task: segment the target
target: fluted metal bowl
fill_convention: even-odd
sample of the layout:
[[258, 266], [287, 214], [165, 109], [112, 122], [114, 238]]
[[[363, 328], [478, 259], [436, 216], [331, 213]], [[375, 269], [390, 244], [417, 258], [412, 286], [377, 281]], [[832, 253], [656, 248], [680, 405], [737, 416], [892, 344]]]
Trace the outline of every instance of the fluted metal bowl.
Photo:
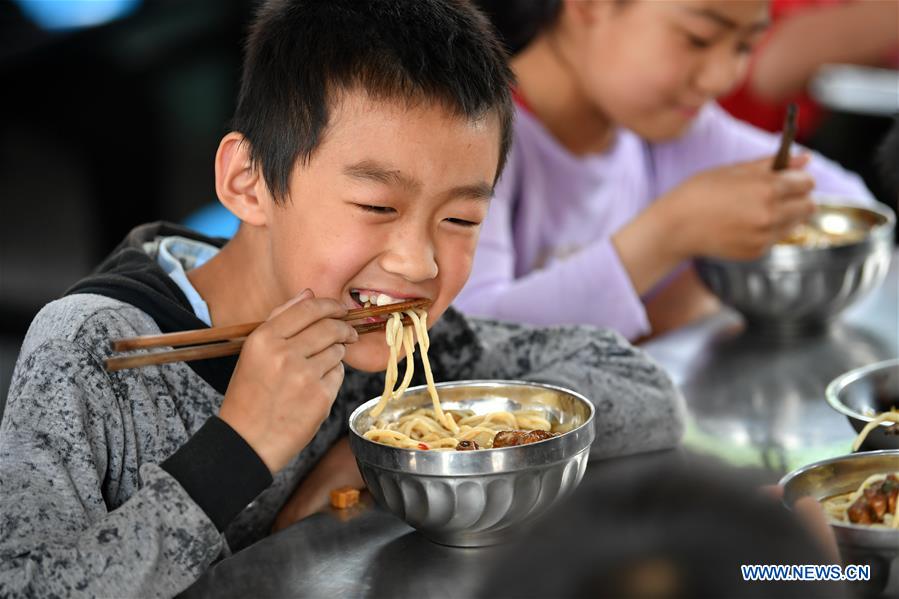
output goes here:
[[698, 259], [696, 265], [698, 274], [708, 288], [724, 303], [738, 310], [744, 317], [750, 330], [778, 336], [795, 336], [822, 330], [847, 306], [881, 284], [888, 271], [892, 253], [895, 217], [890, 209], [882, 205], [863, 207], [838, 204], [834, 199], [821, 204], [809, 224], [823, 231], [837, 234], [857, 232], [860, 238], [852, 242], [820, 247], [782, 243], [774, 245], [766, 255], [756, 260], [740, 261], [709, 258]]
[[[858, 433], [874, 418], [894, 407], [899, 409], [899, 359], [893, 359], [858, 368], [845, 373], [834, 379], [826, 388], [825, 395], [828, 402], [835, 410], [845, 415]], [[868, 434], [862, 448], [883, 449], [899, 449], [899, 435], [889, 434], [885, 432], [892, 423], [882, 423], [879, 427]]]
[[[801, 497], [810, 496], [818, 501], [855, 490], [869, 475], [895, 472], [899, 472], [899, 450], [884, 450], [847, 455], [817, 462], [801, 468], [785, 476], [779, 483], [784, 487], [783, 502], [790, 509]], [[899, 597], [899, 530], [837, 522], [831, 522], [844, 564], [869, 564], [871, 568], [871, 580], [864, 584], [865, 594], [877, 594], [886, 597]]]
[[[446, 545], [471, 547], [495, 544], [504, 541], [512, 529], [536, 519], [558, 500], [573, 490], [583, 477], [595, 432], [593, 427], [594, 407], [585, 397], [564, 388], [527, 382], [507, 381], [460, 381], [437, 384], [443, 409], [469, 409], [478, 414], [499, 411], [537, 410], [543, 413], [561, 435], [529, 445], [471, 451], [432, 451], [396, 448], [365, 439], [363, 435], [373, 425], [369, 411], [377, 404], [378, 398], [372, 399], [356, 409], [350, 417], [350, 444], [367, 487], [379, 504], [398, 516], [431, 540]], [[431, 404], [426, 386], [410, 388], [400, 400], [390, 402], [380, 418], [392, 420], [406, 412]]]

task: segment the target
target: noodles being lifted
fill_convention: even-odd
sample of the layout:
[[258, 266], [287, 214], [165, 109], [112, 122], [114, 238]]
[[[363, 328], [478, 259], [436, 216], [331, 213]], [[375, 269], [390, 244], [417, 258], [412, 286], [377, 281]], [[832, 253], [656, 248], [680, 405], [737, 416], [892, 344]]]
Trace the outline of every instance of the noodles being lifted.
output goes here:
[[[856, 524], [881, 525], [896, 529], [899, 527], [899, 473], [880, 474], [870, 475], [855, 491], [827, 498], [820, 502], [831, 519], [841, 522], [850, 522]], [[852, 451], [857, 451], [869, 433], [884, 422], [893, 422], [899, 424], [899, 412], [891, 409], [870, 421], [862, 430], [853, 443]]]
[[858, 451], [868, 434], [874, 430], [884, 422], [892, 422], [899, 426], [899, 412], [896, 411], [894, 407], [888, 412], [884, 412], [869, 422], [861, 431], [853, 443], [852, 447], [852, 451]]
[[[413, 325], [404, 327], [400, 313], [392, 313], [386, 327], [386, 336], [389, 353], [384, 392], [371, 414], [375, 420], [371, 428], [363, 435], [367, 439], [394, 447], [429, 450], [461, 450], [489, 448], [529, 443], [553, 436], [550, 423], [541, 413], [533, 411], [511, 412], [506, 411], [477, 415], [471, 410], [443, 410], [435, 386], [428, 356], [429, 342], [426, 311], [406, 311]], [[432, 400], [431, 407], [416, 409], [391, 422], [379, 418], [390, 400], [401, 398], [411, 382], [414, 370], [413, 357], [415, 344], [413, 335], [417, 336], [428, 392]], [[406, 356], [405, 374], [397, 387], [399, 372], [398, 366], [399, 352], [401, 346]]]

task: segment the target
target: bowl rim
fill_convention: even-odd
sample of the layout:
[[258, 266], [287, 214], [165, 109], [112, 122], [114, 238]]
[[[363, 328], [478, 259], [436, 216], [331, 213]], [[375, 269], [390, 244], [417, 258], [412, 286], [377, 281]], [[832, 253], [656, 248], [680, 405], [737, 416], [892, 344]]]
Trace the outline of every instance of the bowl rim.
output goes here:
[[846, 208], [871, 212], [881, 216], [885, 221], [872, 227], [864, 238], [850, 243], [820, 247], [811, 247], [777, 244], [771, 246], [765, 254], [755, 259], [745, 260], [728, 259], [705, 256], [696, 258], [697, 265], [722, 266], [736, 267], [753, 270], [761, 267], [766, 270], [795, 270], [801, 262], [808, 266], [819, 263], [826, 257], [834, 258], [838, 256], [846, 257], [854, 255], [862, 248], [878, 247], [877, 244], [883, 244], [892, 240], [896, 225], [896, 214], [890, 207], [880, 203], [872, 204], [863, 204], [859, 201], [849, 201], [849, 196], [829, 195], [815, 195], [818, 208]]
[[[817, 461], [798, 468], [784, 475], [778, 482], [778, 486], [785, 489], [788, 483], [811, 470], [839, 462], [880, 456], [885, 457], [894, 457], [899, 459], [899, 449], [887, 449], [846, 454]], [[899, 529], [879, 528], [857, 524], [833, 521], [828, 518], [827, 523], [832, 527], [869, 533], [895, 535], [899, 538]], [[781, 503], [792, 512], [794, 506], [788, 501], [785, 493]], [[810, 495], [802, 495], [806, 497]]]
[[[360, 415], [375, 404], [381, 397], [375, 397], [366, 401], [353, 410], [348, 420], [351, 448], [357, 460], [373, 467], [410, 474], [430, 476], [478, 476], [486, 474], [501, 474], [527, 469], [538, 469], [551, 466], [560, 461], [566, 461], [584, 451], [589, 451], [595, 436], [594, 422], [596, 409], [593, 403], [582, 394], [562, 386], [545, 383], [516, 380], [492, 379], [470, 379], [436, 383], [438, 390], [465, 386], [482, 387], [498, 387], [517, 386], [544, 389], [567, 394], [586, 405], [589, 412], [584, 422], [575, 428], [558, 436], [525, 445], [474, 451], [436, 451], [393, 447], [367, 439], [356, 428], [355, 424]], [[408, 388], [405, 393], [427, 390], [427, 384]], [[534, 455], [544, 454], [543, 459], [533, 459]]]
[[[893, 367], [899, 367], [899, 358], [892, 358], [853, 369], [842, 374], [833, 379], [827, 386], [825, 390], [825, 398], [831, 408], [844, 415], [865, 422], [869, 422], [879, 414], [868, 416], [851, 408], [839, 399], [840, 392], [846, 387], [872, 372]], [[884, 422], [880, 426], [890, 427], [893, 423]]]

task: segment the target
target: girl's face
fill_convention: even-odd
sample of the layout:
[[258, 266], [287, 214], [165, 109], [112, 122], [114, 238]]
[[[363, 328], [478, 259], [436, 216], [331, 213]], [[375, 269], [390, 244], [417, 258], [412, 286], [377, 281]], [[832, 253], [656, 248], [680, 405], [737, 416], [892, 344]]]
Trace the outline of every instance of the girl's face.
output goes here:
[[752, 50], [768, 24], [768, 0], [637, 0], [584, 2], [567, 0], [558, 30], [568, 38], [566, 43], [569, 62], [587, 96], [611, 120], [652, 141], [671, 139], [683, 133], [703, 105], [731, 90], [743, 77]]
[[[397, 299], [430, 298], [429, 323], [436, 321], [461, 289], [469, 275], [481, 224], [485, 217], [499, 158], [499, 121], [494, 115], [472, 123], [428, 102], [403, 104], [373, 99], [361, 92], [347, 92], [332, 110], [326, 135], [307, 165], [298, 165], [291, 178], [288, 201], [282, 205], [268, 204], [269, 244], [280, 301], [285, 301], [308, 286], [317, 296], [337, 299], [350, 309], [360, 307], [360, 295], [386, 295]], [[389, 357], [384, 332], [363, 335], [358, 342], [348, 346], [344, 362], [355, 368], [368, 371], [383, 370]]]

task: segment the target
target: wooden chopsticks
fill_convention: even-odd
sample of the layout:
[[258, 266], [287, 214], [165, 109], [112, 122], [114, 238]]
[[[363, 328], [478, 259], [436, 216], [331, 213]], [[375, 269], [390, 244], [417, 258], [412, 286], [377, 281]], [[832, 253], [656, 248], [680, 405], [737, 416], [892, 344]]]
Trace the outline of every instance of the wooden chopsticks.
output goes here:
[[795, 103], [789, 103], [784, 123], [784, 127], [779, 148], [772, 165], [772, 170], [777, 171], [786, 169], [789, 163], [791, 147], [797, 132], [798, 108]]
[[[179, 349], [143, 354], [108, 358], [105, 362], [107, 371], [114, 371], [148, 365], [222, 357], [239, 353], [245, 338], [263, 323], [260, 321], [251, 323], [121, 339], [111, 342], [113, 351], [118, 352], [164, 347], [190, 346]], [[350, 321], [428, 307], [431, 302], [426, 299], [417, 299], [393, 304], [350, 310], [341, 320]], [[377, 322], [352, 325], [360, 335], [386, 328], [386, 320]], [[403, 316], [403, 323], [407, 325], [412, 321], [407, 316]]]

